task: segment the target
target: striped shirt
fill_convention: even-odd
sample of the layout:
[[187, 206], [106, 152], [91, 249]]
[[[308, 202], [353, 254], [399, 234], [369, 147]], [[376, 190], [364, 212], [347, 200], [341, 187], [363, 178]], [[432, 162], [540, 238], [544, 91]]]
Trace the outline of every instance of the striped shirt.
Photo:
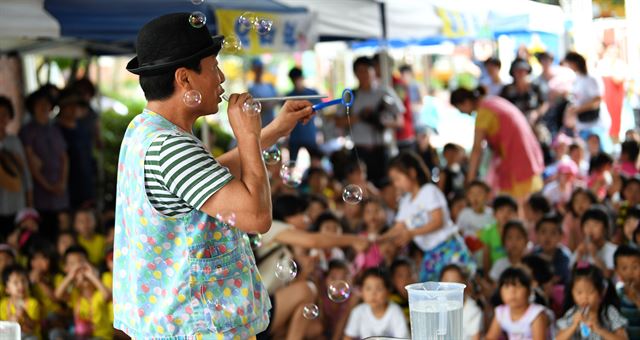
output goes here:
[[145, 173], [145, 184], [146, 192], [150, 202], [156, 210], [167, 216], [175, 216], [187, 213], [195, 209], [200, 210], [205, 201], [232, 179], [232, 175], [227, 168], [220, 165], [202, 145], [199, 140], [190, 134], [173, 132], [159, 135], [151, 144], [146, 153], [144, 169]]

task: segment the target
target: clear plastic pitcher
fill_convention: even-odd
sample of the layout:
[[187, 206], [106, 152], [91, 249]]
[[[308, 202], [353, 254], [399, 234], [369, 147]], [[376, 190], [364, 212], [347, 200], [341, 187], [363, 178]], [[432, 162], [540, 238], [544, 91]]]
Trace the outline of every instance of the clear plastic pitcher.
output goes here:
[[0, 321], [0, 340], [21, 340], [21, 329], [19, 324], [15, 322]]
[[426, 282], [412, 284], [405, 287], [408, 291], [411, 329], [412, 339], [429, 340], [440, 340], [447, 339], [458, 340], [463, 338], [463, 329], [462, 314], [464, 299], [464, 293], [465, 285], [457, 283]]

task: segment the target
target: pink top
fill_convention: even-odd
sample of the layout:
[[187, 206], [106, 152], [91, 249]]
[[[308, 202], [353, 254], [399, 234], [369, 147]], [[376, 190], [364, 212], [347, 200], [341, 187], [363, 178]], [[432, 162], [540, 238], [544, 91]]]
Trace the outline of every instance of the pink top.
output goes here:
[[486, 131], [486, 140], [500, 161], [496, 169], [498, 176], [498, 184], [501, 189], [510, 189], [514, 183], [525, 181], [543, 172], [544, 165], [542, 152], [538, 141], [524, 115], [519, 109], [510, 102], [500, 97], [488, 96], [480, 101], [476, 121], [476, 128]]
[[[366, 270], [366, 269], [379, 266], [384, 260], [384, 258], [377, 244], [373, 242], [370, 247], [364, 252], [357, 255], [354, 260], [354, 264], [356, 273]], [[360, 232], [360, 236], [367, 236], [369, 235], [365, 232], [361, 233]]]
[[620, 162], [620, 173], [625, 175], [629, 177], [633, 176], [639, 173], [640, 173], [640, 169], [636, 168], [635, 163], [626, 161], [624, 162]]

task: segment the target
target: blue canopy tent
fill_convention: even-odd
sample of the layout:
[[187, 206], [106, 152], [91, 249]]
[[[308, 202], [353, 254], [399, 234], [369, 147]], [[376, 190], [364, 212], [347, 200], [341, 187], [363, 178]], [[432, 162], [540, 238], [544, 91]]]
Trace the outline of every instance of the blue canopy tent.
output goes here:
[[78, 41], [88, 42], [87, 47], [90, 53], [97, 54], [106, 54], [132, 52], [137, 33], [142, 26], [151, 19], [168, 13], [201, 11], [207, 18], [207, 26], [211, 32], [217, 32], [215, 12], [218, 9], [230, 9], [279, 13], [306, 13], [307, 9], [300, 7], [290, 7], [271, 0], [212, 0], [206, 1], [201, 5], [194, 5], [188, 0], [112, 0], [108, 1], [100, 0], [44, 0], [44, 7], [60, 24], [60, 36], [64, 39], [72, 39]]

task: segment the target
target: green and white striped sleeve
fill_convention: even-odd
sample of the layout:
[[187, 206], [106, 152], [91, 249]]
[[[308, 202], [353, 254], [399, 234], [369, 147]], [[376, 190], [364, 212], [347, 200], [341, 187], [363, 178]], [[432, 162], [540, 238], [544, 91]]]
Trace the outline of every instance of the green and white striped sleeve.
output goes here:
[[151, 146], [147, 153], [147, 157], [152, 158], [157, 157], [157, 164], [150, 163], [146, 170], [152, 173], [162, 187], [191, 207], [200, 210], [205, 201], [214, 194], [227, 183], [234, 178], [227, 168], [220, 165], [213, 157], [193, 136], [173, 134], [164, 136], [163, 140], [156, 140], [161, 143], [159, 148]]

